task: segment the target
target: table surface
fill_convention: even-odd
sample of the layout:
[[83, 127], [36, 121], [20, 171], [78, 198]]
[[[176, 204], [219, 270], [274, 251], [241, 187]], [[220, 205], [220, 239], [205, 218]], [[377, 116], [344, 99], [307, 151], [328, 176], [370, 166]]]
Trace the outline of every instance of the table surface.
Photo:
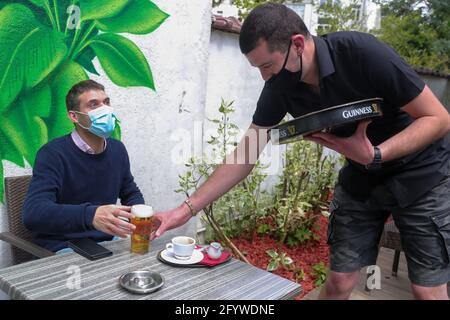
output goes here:
[[[104, 246], [113, 252], [112, 256], [95, 261], [91, 261], [75, 253], [69, 253], [57, 255], [5, 268], [0, 270], [0, 289], [7, 293], [12, 299], [41, 299], [58, 300], [62, 299], [103, 300], [113, 299], [130, 300], [164, 299], [169, 300], [266, 300], [291, 299], [301, 293], [301, 285], [271, 273], [234, 259], [224, 264], [209, 268], [188, 268], [174, 267], [160, 262], [157, 258], [158, 252], [164, 248], [165, 243], [160, 240], [153, 241], [149, 253], [144, 255], [130, 253], [130, 239], [107, 242]], [[161, 273], [165, 279], [165, 284], [161, 289], [153, 293], [141, 295], [129, 292], [120, 286], [118, 280], [122, 274], [136, 270], [149, 270]], [[79, 275], [81, 280], [79, 288], [74, 288], [74, 276]]]

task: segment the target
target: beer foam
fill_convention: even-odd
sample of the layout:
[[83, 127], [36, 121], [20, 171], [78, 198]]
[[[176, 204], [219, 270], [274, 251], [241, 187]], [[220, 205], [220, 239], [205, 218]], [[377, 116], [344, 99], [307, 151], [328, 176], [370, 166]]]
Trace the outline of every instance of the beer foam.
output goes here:
[[133, 205], [131, 209], [131, 212], [135, 217], [140, 218], [145, 218], [153, 216], [153, 209], [152, 207], [147, 205], [140, 204], [138, 205]]

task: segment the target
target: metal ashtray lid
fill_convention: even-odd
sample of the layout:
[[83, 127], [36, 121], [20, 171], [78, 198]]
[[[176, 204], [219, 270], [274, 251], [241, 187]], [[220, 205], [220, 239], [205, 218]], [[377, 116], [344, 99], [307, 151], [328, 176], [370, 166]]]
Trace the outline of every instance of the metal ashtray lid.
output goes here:
[[129, 272], [124, 274], [119, 278], [119, 282], [122, 287], [132, 292], [140, 294], [145, 294], [153, 292], [158, 290], [163, 286], [165, 281], [163, 276], [159, 273], [151, 271], [142, 270], [138, 271]]

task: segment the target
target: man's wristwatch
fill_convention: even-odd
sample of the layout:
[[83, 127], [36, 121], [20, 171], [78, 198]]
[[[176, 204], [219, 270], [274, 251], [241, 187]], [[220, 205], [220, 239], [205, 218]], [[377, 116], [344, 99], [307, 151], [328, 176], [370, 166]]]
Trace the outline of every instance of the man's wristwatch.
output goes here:
[[372, 163], [365, 165], [366, 169], [371, 170], [373, 170], [380, 169], [382, 165], [382, 156], [379, 147], [375, 146], [374, 147], [374, 157]]

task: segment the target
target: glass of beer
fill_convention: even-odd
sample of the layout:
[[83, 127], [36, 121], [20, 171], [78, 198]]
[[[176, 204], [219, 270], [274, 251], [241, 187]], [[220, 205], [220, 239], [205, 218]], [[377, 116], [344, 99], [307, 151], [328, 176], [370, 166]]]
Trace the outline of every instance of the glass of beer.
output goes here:
[[135, 253], [144, 254], [148, 253], [150, 245], [150, 235], [153, 229], [153, 210], [151, 206], [143, 205], [141, 204], [132, 206], [131, 213], [135, 216], [131, 219], [131, 223], [137, 227], [133, 232], [131, 236], [131, 252]]

